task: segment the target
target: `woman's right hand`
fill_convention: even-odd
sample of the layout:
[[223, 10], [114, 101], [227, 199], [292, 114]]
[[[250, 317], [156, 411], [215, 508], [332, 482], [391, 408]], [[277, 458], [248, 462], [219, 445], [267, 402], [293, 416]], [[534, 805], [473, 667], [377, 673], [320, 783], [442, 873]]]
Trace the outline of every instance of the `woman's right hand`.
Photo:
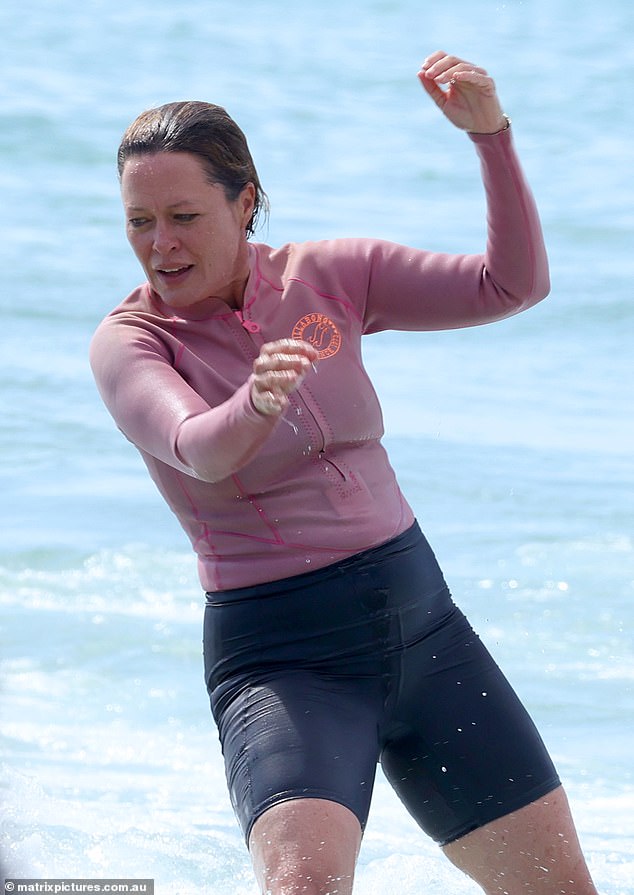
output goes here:
[[282, 413], [288, 404], [288, 395], [297, 389], [318, 357], [318, 352], [310, 343], [289, 338], [263, 344], [258, 357], [254, 362], [251, 380], [251, 399], [254, 406], [261, 414], [270, 415]]

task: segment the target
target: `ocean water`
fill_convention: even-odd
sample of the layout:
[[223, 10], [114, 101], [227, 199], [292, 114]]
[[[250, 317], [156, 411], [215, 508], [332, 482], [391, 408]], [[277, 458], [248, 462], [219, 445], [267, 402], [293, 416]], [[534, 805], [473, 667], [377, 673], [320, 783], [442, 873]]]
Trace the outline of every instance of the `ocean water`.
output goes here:
[[[634, 114], [627, 90], [634, 76], [634, 6], [625, 0], [589, 4], [560, 0], [433, 4], [402, 0], [230, 3], [101, 0], [5, 1], [0, 12], [0, 130], [2, 373], [0, 600], [2, 608], [0, 686], [2, 852], [8, 874], [38, 877], [152, 877], [160, 894], [256, 895], [249, 864], [226, 794], [221, 758], [202, 680], [201, 643], [202, 597], [186, 538], [158, 498], [133, 448], [119, 435], [98, 399], [87, 364], [87, 344], [97, 323], [141, 278], [125, 240], [113, 162], [120, 134], [141, 109], [175, 98], [202, 98], [224, 104], [245, 129], [271, 202], [272, 216], [258, 238], [271, 243], [336, 235], [371, 235], [446, 251], [479, 251], [483, 240], [483, 200], [475, 156], [468, 140], [444, 121], [416, 83], [418, 63], [439, 46], [484, 65], [494, 74], [540, 207], [551, 258], [553, 289], [548, 301], [510, 321], [473, 330], [426, 335], [384, 334], [366, 340], [366, 358], [384, 404], [388, 445], [399, 479], [444, 567], [454, 594], [501, 663], [538, 723], [566, 784], [590, 866], [603, 895], [634, 894], [634, 628], [632, 308], [634, 289], [632, 141]], [[358, 895], [477, 892], [418, 830], [380, 778], [356, 876]]]

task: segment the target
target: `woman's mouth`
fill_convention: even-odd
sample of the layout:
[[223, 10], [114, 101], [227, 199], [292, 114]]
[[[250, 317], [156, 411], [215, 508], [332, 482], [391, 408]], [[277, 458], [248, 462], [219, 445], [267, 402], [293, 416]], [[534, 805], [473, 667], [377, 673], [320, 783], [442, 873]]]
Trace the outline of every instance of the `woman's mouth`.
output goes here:
[[183, 277], [193, 268], [193, 265], [184, 265], [182, 266], [173, 266], [173, 267], [157, 269], [157, 274], [162, 278], [166, 280], [173, 281]]

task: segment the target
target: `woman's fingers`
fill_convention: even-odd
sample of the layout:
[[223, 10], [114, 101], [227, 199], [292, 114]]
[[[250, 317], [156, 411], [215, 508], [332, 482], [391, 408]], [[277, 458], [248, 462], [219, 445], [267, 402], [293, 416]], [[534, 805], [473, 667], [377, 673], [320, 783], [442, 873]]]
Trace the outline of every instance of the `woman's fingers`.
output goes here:
[[305, 369], [298, 370], [294, 369], [274, 369], [255, 373], [252, 379], [251, 396], [254, 405], [261, 413], [277, 413], [282, 411], [288, 403], [288, 395], [300, 386], [309, 368], [308, 364]]
[[299, 369], [314, 363], [318, 356], [316, 349], [310, 343], [299, 340], [284, 339], [262, 345], [259, 356], [254, 363], [254, 372], [262, 372], [268, 369], [281, 369], [292, 368]]
[[288, 395], [298, 388], [318, 356], [316, 349], [308, 343], [298, 340], [287, 339], [265, 344], [262, 348], [259, 357], [254, 361], [251, 394], [251, 398], [256, 409], [265, 414], [280, 413], [288, 404]]
[[468, 131], [480, 133], [494, 133], [504, 128], [506, 123], [497, 95], [494, 81], [484, 68], [438, 50], [424, 61], [418, 75], [423, 87], [445, 115], [455, 126]]
[[486, 75], [485, 69], [470, 62], [460, 59], [458, 57], [439, 52], [427, 58], [423, 63], [421, 67], [428, 77], [446, 83], [457, 73], [477, 73]]

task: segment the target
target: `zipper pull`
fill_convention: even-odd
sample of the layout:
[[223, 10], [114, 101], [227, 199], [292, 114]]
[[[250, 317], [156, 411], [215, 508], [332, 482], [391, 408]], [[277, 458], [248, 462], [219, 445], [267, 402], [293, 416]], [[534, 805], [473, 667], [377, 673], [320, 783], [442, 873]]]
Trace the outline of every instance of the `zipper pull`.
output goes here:
[[260, 328], [259, 324], [253, 321], [247, 320], [244, 319], [242, 312], [238, 309], [233, 311], [240, 323], [248, 332], [252, 333], [256, 333], [260, 332]]

